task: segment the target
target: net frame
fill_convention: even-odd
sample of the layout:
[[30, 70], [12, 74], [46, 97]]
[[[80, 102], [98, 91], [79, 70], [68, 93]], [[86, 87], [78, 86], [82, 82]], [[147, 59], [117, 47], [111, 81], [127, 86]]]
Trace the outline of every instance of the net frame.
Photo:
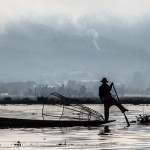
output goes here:
[[[61, 104], [52, 104], [59, 107], [62, 108], [62, 112], [59, 118], [59, 121], [63, 119], [67, 119], [80, 121], [87, 120], [85, 121], [95, 120], [100, 121], [104, 121], [104, 119], [102, 115], [98, 112], [97, 111], [82, 104], [80, 104], [76, 102], [72, 99], [64, 96], [56, 92], [54, 92], [50, 94], [45, 98], [44, 104], [43, 102], [42, 113], [42, 117], [44, 121], [46, 115], [47, 116], [52, 116], [49, 114], [44, 113], [45, 105], [49, 104], [47, 102], [50, 97], [55, 97], [61, 100]], [[65, 116], [65, 111], [69, 111], [71, 112], [72, 110], [72, 115], [68, 116]], [[78, 118], [77, 116], [78, 113]]]

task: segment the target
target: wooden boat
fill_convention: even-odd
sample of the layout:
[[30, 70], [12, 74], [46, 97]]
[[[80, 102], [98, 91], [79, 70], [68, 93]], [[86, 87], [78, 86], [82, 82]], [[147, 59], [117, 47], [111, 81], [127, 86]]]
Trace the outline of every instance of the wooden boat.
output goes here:
[[88, 121], [83, 121], [67, 120], [38, 120], [25, 119], [9, 118], [2, 118], [1, 116], [0, 121], [0, 128], [33, 128], [50, 127], [64, 127], [81, 126], [101, 126], [99, 125], [111, 122], [113, 122], [116, 120], [109, 120], [108, 122], [95, 120], [96, 121], [92, 120]]
[[[42, 111], [42, 116], [43, 120], [22, 119], [12, 118], [6, 118], [0, 117], [0, 128], [32, 128], [51, 127], [64, 127], [83, 126], [100, 126], [101, 124], [110, 123], [108, 122], [113, 122], [116, 120], [110, 120], [106, 122], [103, 117], [100, 113], [84, 105], [76, 103], [76, 102], [69, 98], [59, 94], [60, 93], [53, 92], [55, 93], [51, 93], [45, 100], [43, 104]], [[49, 108], [49, 105], [47, 105], [47, 101], [50, 96], [54, 96], [58, 98], [62, 101], [62, 104], [55, 104], [55, 108], [57, 106], [60, 108], [62, 108], [62, 112], [59, 118], [60, 119], [57, 119], [51, 120], [51, 117], [55, 117], [56, 116], [51, 116], [51, 112]], [[45, 108], [48, 107], [47, 109]]]

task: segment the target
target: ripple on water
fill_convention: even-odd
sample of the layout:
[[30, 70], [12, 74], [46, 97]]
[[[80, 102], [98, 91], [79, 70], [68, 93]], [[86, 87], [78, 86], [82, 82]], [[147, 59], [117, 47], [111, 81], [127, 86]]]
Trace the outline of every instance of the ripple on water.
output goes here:
[[[127, 129], [126, 124], [124, 117], [120, 111], [113, 106], [110, 111], [110, 119], [116, 119], [116, 122], [110, 123], [111, 124], [102, 125], [99, 127], [83, 127], [61, 128], [49, 128], [31, 129], [33, 128], [26, 129], [20, 128], [22, 129], [3, 129], [5, 130], [0, 129], [0, 146], [1, 150], [6, 149], [14, 150], [18, 149], [19, 150], [39, 150], [42, 148], [43, 150], [56, 149], [90, 149], [119, 149], [117, 150], [124, 149], [150, 149], [150, 141], [149, 139], [150, 135], [149, 130], [150, 132], [150, 125], [138, 125], [135, 123], [131, 123], [131, 126]], [[0, 105], [0, 116], [5, 117], [31, 118], [37, 119], [41, 119], [41, 111], [42, 105], [27, 105], [29, 106], [23, 105]], [[129, 120], [136, 120], [135, 116], [138, 116], [139, 114], [148, 113], [149, 111], [149, 105], [146, 106], [142, 105], [125, 105], [130, 110], [127, 114]], [[89, 106], [103, 114], [103, 105], [87, 105]], [[59, 111], [52, 106], [54, 108], [51, 110]], [[20, 145], [16, 143], [19, 141]]]

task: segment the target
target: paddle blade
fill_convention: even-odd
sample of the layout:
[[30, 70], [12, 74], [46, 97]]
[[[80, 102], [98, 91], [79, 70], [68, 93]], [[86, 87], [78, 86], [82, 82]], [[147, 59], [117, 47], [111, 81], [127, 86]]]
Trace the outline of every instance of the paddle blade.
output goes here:
[[127, 128], [128, 126], [129, 128], [130, 124], [127, 117], [125, 113], [124, 112], [125, 119], [127, 123]]

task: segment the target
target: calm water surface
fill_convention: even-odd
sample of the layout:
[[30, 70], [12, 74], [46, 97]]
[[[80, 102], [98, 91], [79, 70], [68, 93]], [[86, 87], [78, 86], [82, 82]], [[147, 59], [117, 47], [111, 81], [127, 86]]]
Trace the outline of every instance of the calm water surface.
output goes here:
[[[0, 150], [46, 150], [53, 149], [51, 150], [60, 149], [89, 149], [87, 150], [96, 149], [98, 150], [103, 149], [119, 149], [117, 150], [124, 149], [150, 149], [150, 125], [139, 125], [135, 123], [131, 123], [131, 127], [126, 127], [126, 123], [123, 115], [116, 107], [112, 107], [110, 111], [110, 119], [116, 119], [116, 122], [111, 123], [104, 125], [99, 126], [101, 127], [81, 127], [59, 128], [42, 128], [38, 129], [34, 128], [24, 129], [25, 128], [17, 129], [0, 129]], [[11, 117], [37, 119], [42, 119], [41, 115], [41, 111], [42, 105], [0, 105], [0, 117]], [[127, 114], [129, 120], [134, 121], [137, 119], [134, 117], [144, 113], [149, 114], [150, 112], [150, 105], [124, 105], [130, 110]], [[98, 111], [103, 114], [103, 105], [87, 105], [90, 107]], [[49, 110], [53, 112], [62, 112], [57, 108], [53, 106]]]

